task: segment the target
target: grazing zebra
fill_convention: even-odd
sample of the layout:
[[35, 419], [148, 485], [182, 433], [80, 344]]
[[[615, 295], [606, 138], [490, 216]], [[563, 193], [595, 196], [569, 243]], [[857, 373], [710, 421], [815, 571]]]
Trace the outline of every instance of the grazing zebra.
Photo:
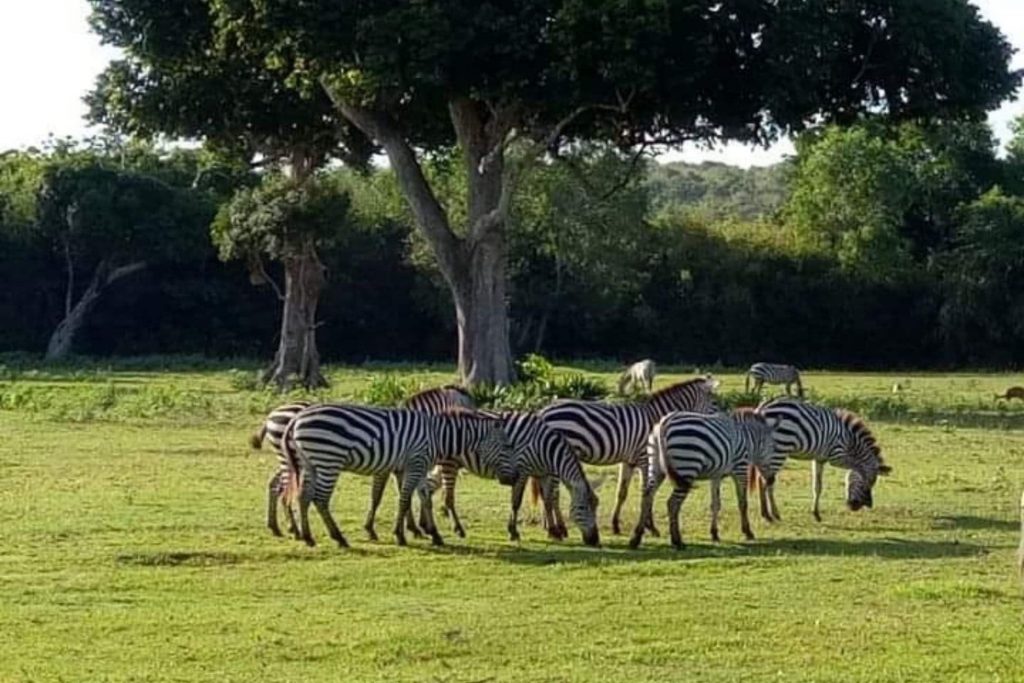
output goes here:
[[[537, 413], [545, 423], [563, 433], [581, 462], [594, 465], [608, 465], [619, 464], [619, 476], [616, 502], [611, 522], [613, 533], [621, 533], [620, 516], [634, 470], [639, 467], [642, 479], [646, 485], [646, 439], [654, 424], [666, 414], [676, 411], [711, 413], [717, 411], [713, 394], [720, 382], [708, 376], [677, 383], [656, 392], [636, 403], [616, 404], [595, 401], [567, 400], [557, 401]], [[648, 520], [652, 533], [657, 533], [652, 520]]]
[[[288, 469], [281, 451], [281, 440], [288, 423], [300, 412], [311, 405], [308, 401], [299, 401], [280, 406], [271, 411], [259, 428], [251, 437], [250, 444], [254, 449], [260, 450], [264, 440], [268, 440], [276, 451], [279, 463], [278, 468], [268, 482], [268, 499], [266, 523], [273, 535], [282, 536], [277, 517], [277, 507], [287, 487], [288, 477]], [[299, 533], [291, 507], [286, 505], [284, 507], [289, 523], [289, 532], [298, 539]]]
[[[349, 545], [330, 513], [329, 504], [336, 482], [342, 471], [387, 477], [388, 473], [399, 472], [403, 474], [394, 534], [399, 545], [406, 545], [403, 527], [414, 492], [419, 492], [425, 529], [435, 545], [444, 544], [433, 519], [426, 477], [431, 467], [443, 457], [455, 457], [464, 465], [473, 464], [475, 468], [495, 472], [501, 484], [513, 485], [518, 477], [508, 438], [499, 421], [464, 410], [435, 415], [404, 409], [390, 409], [338, 404], [325, 404], [304, 409], [288, 425], [281, 443], [289, 474], [288, 502], [298, 498], [301, 537], [309, 545], [315, 545], [309, 526], [308, 509], [311, 503], [316, 507], [331, 537], [342, 547]], [[372, 520], [375, 511], [372, 507], [367, 518]]]
[[633, 364], [623, 372], [619, 379], [618, 386], [618, 393], [621, 395], [625, 394], [627, 387], [634, 391], [639, 386], [643, 388], [648, 394], [652, 392], [653, 383], [656, 372], [656, 365], [653, 360], [647, 359]]
[[[551, 428], [532, 412], [493, 412], [484, 411], [481, 413], [499, 420], [507, 434], [515, 456], [519, 478], [513, 486], [508, 530], [511, 541], [519, 541], [518, 516], [528, 476], [544, 481], [546, 510], [557, 510], [557, 487], [559, 482], [565, 484], [571, 492], [570, 516], [581, 532], [585, 544], [592, 546], [600, 545], [596, 519], [597, 497], [578, 460], [562, 434]], [[444, 488], [444, 508], [453, 522], [455, 532], [461, 537], [466, 535], [455, 509], [455, 485], [460, 462], [446, 458], [430, 475], [432, 489]], [[560, 540], [568, 534], [563, 520], [548, 527], [550, 536]], [[473, 471], [477, 475], [486, 476], [490, 473]]]
[[790, 395], [792, 385], [796, 385], [798, 396], [802, 398], [804, 394], [799, 371], [792, 365], [772, 364], [760, 362], [752, 365], [748, 371], [745, 380], [745, 392], [751, 393], [750, 379], [753, 379], [753, 393], [760, 395], [761, 389], [764, 384], [777, 385], [785, 385], [786, 394]]
[[787, 457], [812, 460], [813, 517], [821, 522], [820, 505], [824, 467], [826, 463], [849, 470], [846, 485], [847, 506], [854, 511], [873, 506], [872, 490], [878, 476], [890, 474], [891, 468], [884, 463], [875, 437], [861, 418], [847, 410], [822, 407], [791, 398], [778, 398], [760, 403], [758, 410], [767, 416], [778, 419], [779, 423], [775, 431], [775, 451], [768, 464], [761, 472], [764, 480], [760, 486], [761, 512], [766, 521], [781, 520], [773, 497], [775, 478]]
[[711, 520], [710, 534], [713, 541], [719, 541], [718, 521], [721, 508], [720, 482], [723, 477], [730, 476], [734, 479], [743, 535], [750, 541], [754, 538], [749, 522], [746, 485], [752, 470], [760, 467], [771, 456], [773, 449], [772, 431], [777, 421], [747, 407], [728, 414], [711, 416], [695, 413], [677, 412], [666, 415], [653, 428], [647, 441], [648, 473], [641, 508], [641, 513], [630, 541], [630, 547], [638, 548], [652, 513], [653, 498], [666, 476], [672, 479], [674, 488], [668, 500], [668, 512], [671, 542], [677, 550], [684, 547], [679, 526], [679, 511], [696, 480], [711, 479]]
[[[268, 483], [267, 526], [274, 535], [282, 536], [277, 519], [277, 505], [286, 490], [288, 481], [288, 469], [281, 452], [280, 441], [287, 424], [302, 410], [310, 406], [310, 402], [299, 401], [274, 408], [251, 438], [250, 443], [254, 449], [261, 449], [264, 439], [269, 441], [277, 453], [279, 467]], [[402, 406], [415, 410], [437, 414], [456, 407], [473, 408], [474, 404], [468, 393], [454, 384], [422, 391], [405, 400]], [[288, 518], [290, 533], [298, 538], [299, 534], [291, 507], [286, 505], [284, 508]], [[409, 515], [408, 530], [417, 538], [422, 534]], [[380, 491], [374, 490], [371, 495], [376, 497], [378, 506], [386, 480], [386, 475], [380, 483]], [[401, 484], [399, 479], [397, 486], [400, 491]], [[396, 481], [401, 476], [396, 474]]]

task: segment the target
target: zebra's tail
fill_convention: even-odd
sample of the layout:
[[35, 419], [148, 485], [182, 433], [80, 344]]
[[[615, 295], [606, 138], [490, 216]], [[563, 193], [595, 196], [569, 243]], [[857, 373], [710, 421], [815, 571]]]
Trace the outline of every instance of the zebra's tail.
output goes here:
[[266, 421], [250, 436], [250, 447], [255, 450], [260, 450], [261, 448], [267, 432]]
[[767, 480], [760, 464], [751, 462], [747, 474], [747, 481], [748, 497], [752, 499], [755, 492], [760, 499], [762, 490]]
[[538, 478], [534, 476], [529, 477], [531, 507], [536, 508], [542, 497], [542, 489], [541, 484]]
[[296, 420], [293, 418], [288, 424], [283, 433], [280, 444], [281, 456], [287, 470], [287, 485], [281, 497], [286, 506], [290, 506], [297, 500], [304, 484], [302, 480], [304, 469], [300, 466], [293, 435]]

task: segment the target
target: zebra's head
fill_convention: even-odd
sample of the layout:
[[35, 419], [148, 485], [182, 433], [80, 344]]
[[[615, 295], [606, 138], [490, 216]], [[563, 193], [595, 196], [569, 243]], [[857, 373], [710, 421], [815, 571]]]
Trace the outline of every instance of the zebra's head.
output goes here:
[[841, 416], [851, 432], [843, 458], [845, 464], [850, 468], [846, 477], [846, 496], [848, 508], [852, 511], [873, 507], [873, 489], [878, 477], [888, 475], [891, 471], [891, 467], [884, 463], [879, 446], [872, 433], [860, 418], [850, 413], [842, 413]]
[[603, 478], [593, 483], [588, 481], [584, 475], [571, 484], [570, 518], [580, 530], [584, 544], [593, 547], [600, 547], [600, 539], [597, 520], [597, 511], [599, 500], [595, 492], [603, 483]]

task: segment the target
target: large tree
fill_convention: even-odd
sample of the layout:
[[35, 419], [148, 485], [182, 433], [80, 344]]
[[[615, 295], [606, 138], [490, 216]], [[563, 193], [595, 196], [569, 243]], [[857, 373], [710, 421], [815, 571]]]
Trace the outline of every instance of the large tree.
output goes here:
[[[268, 56], [261, 77], [315, 95], [320, 88], [330, 96], [336, 112], [384, 147], [419, 227], [431, 245], [453, 295], [459, 331], [459, 367], [465, 381], [507, 382], [512, 374], [506, 295], [506, 225], [518, 176], [542, 154], [556, 155], [580, 140], [607, 141], [623, 148], [726, 138], [761, 142], [816, 122], [850, 122], [867, 110], [905, 117], [985, 110], [1014, 91], [1020, 77], [1007, 69], [1012, 48], [965, 0], [515, 0], [377, 0], [371, 3], [330, 0], [192, 0], [212, 12], [221, 47]], [[152, 0], [92, 0], [112, 17], [130, 15], [123, 42], [134, 50], [158, 50], [179, 40], [180, 22], [166, 20], [169, 4]], [[467, 174], [465, 216], [447, 211], [423, 171], [423, 162], [434, 153], [458, 148]]]
[[[295, 188], [303, 185], [330, 159], [340, 159], [364, 166], [372, 150], [369, 141], [337, 114], [324, 93], [301, 93], [278, 80], [264, 63], [266, 55], [255, 46], [231, 41], [220, 34], [208, 0], [90, 0], [93, 7], [92, 26], [105, 42], [120, 47], [125, 55], [102, 72], [94, 91], [87, 99], [93, 120], [121, 132], [144, 137], [161, 136], [201, 140], [224, 157], [240, 159], [257, 167], [285, 170]], [[284, 245], [262, 253], [283, 262], [282, 321], [277, 354], [263, 376], [283, 389], [296, 381], [310, 388], [327, 384], [321, 372], [315, 334], [317, 302], [325, 279], [318, 253], [320, 226], [291, 223], [283, 234]], [[255, 283], [271, 282], [261, 260], [248, 248]], [[273, 240], [276, 228], [270, 228], [264, 239]]]

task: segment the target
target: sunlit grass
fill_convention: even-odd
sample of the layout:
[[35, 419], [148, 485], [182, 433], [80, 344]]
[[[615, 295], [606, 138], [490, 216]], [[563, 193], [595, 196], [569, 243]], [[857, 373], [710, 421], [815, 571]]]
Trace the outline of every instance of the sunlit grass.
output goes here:
[[[827, 402], [859, 399], [868, 410], [898, 399], [909, 407], [871, 420], [895, 473], [877, 487], [874, 510], [851, 513], [842, 508], [840, 471], [827, 471], [823, 524], [810, 518], [808, 468], [799, 462], [786, 467], [778, 494], [784, 522], [770, 527], [755, 520], [756, 543], [741, 543], [731, 487], [726, 487], [722, 545], [708, 543], [707, 487], [700, 486], [682, 510], [687, 551], [672, 552], [664, 538], [648, 538], [636, 553], [603, 528], [604, 549], [584, 549], [576, 534], [562, 544], [550, 543], [536, 525], [526, 525], [518, 547], [504, 538], [509, 490], [468, 476], [460, 480], [459, 505], [470, 536], [437, 550], [415, 540], [409, 548], [365, 541], [361, 529], [369, 481], [343, 475], [334, 502], [337, 518], [355, 546], [347, 552], [332, 546], [315, 516], [316, 549], [270, 536], [263, 526], [266, 481], [275, 466], [271, 452], [249, 452], [246, 441], [264, 409], [281, 399], [261, 391], [236, 389], [230, 365], [196, 369], [23, 367], [0, 378], [0, 474], [0, 634], [0, 681], [518, 681], [784, 681], [1018, 680], [1024, 673], [1023, 598], [1014, 570], [1019, 494], [1024, 481], [1024, 434], [1017, 429], [961, 427], [991, 415], [1013, 428], [1024, 406], [999, 407], [991, 396], [1023, 378], [1006, 375], [806, 374], [811, 395]], [[451, 367], [330, 368], [331, 397], [356, 398], [379, 373], [396, 372], [425, 384], [450, 381]], [[389, 488], [378, 526], [385, 532], [394, 518], [394, 492]], [[724, 373], [723, 391], [741, 392], [742, 376]], [[602, 488], [602, 519], [607, 521], [614, 485]], [[693, 374], [687, 368], [659, 377], [659, 386]], [[627, 525], [635, 518], [636, 483], [626, 513]], [[598, 375], [612, 386], [613, 373]]]

